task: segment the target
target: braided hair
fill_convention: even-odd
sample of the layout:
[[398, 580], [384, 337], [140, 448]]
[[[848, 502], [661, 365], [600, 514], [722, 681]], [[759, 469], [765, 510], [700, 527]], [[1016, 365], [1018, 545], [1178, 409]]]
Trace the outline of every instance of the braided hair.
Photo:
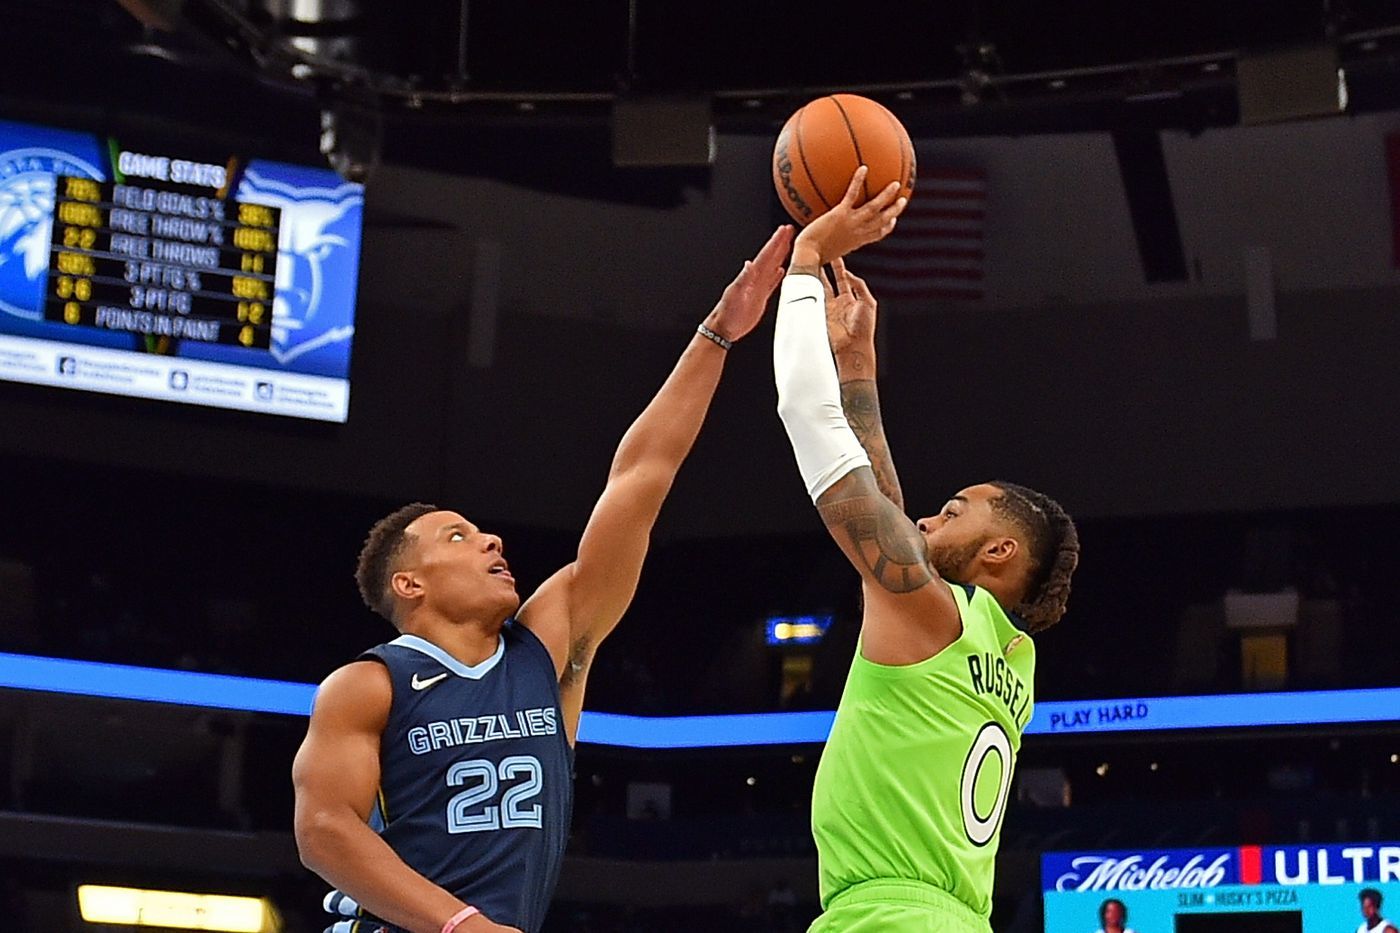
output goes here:
[[1079, 559], [1080, 547], [1076, 528], [1071, 518], [1055, 500], [1033, 489], [1003, 481], [992, 481], [1003, 494], [991, 501], [992, 508], [1025, 532], [1031, 560], [1030, 578], [1023, 598], [1013, 611], [1025, 621], [1031, 634], [1045, 630], [1060, 620], [1065, 613], [1070, 590], [1070, 581]]

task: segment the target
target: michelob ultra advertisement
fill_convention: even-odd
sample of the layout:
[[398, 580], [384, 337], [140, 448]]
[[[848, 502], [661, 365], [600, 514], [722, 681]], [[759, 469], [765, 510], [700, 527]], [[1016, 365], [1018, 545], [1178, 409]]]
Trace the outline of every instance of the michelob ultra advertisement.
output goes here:
[[1400, 911], [1400, 842], [1360, 842], [1343, 844], [1296, 846], [1251, 846], [1135, 851], [1048, 853], [1042, 857], [1042, 883], [1046, 933], [1241, 933], [1384, 933], [1388, 910]]

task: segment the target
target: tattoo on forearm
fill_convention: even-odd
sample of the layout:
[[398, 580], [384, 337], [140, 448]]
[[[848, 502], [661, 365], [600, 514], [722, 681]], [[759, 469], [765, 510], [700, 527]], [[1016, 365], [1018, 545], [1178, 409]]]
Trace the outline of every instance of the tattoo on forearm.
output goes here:
[[907, 593], [918, 589], [934, 579], [926, 560], [922, 537], [905, 516], [886, 497], [871, 494], [874, 490], [865, 489], [847, 498], [819, 504], [819, 511], [824, 522], [834, 535], [844, 534], [852, 544], [853, 559], [863, 566], [880, 586], [892, 593]]
[[872, 466], [880, 491], [902, 512], [904, 508], [902, 492], [883, 427], [875, 380], [871, 379], [852, 379], [841, 384], [841, 401], [849, 424], [871, 460]]
[[848, 350], [837, 354], [838, 367], [843, 380], [868, 379], [874, 378], [869, 374], [874, 372], [864, 351]]

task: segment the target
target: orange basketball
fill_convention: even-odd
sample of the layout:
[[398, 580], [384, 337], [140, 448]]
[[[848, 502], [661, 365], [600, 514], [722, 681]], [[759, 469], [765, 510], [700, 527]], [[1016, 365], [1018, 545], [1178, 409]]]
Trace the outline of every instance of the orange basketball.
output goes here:
[[881, 104], [859, 95], [837, 94], [815, 99], [793, 113], [778, 136], [773, 155], [773, 178], [779, 197], [789, 214], [802, 226], [812, 221], [840, 202], [856, 169], [863, 164], [869, 168], [860, 204], [895, 180], [901, 184], [900, 194], [907, 197], [912, 193], [916, 176], [915, 153], [908, 133], [898, 119]]

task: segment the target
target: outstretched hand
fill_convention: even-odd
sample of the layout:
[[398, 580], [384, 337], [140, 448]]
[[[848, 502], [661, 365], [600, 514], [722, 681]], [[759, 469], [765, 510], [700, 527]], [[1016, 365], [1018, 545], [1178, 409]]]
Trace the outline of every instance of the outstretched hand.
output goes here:
[[855, 205], [863, 190], [868, 168], [862, 165], [856, 171], [841, 202], [813, 221], [799, 234], [794, 247], [794, 256], [801, 254], [801, 265], [813, 259], [818, 266], [828, 264], [867, 244], [879, 241], [892, 232], [907, 203], [907, 198], [899, 197], [899, 182], [892, 182], [861, 206]]
[[761, 320], [770, 298], [784, 276], [784, 263], [792, 246], [794, 231], [790, 224], [778, 227], [754, 258], [745, 262], [741, 271], [726, 288], [707, 322], [707, 326], [726, 339], [736, 341], [748, 334]]
[[833, 353], [839, 356], [850, 349], [868, 350], [873, 348], [877, 314], [877, 302], [863, 279], [848, 270], [843, 260], [838, 258], [831, 263], [832, 280], [825, 274], [819, 276], [826, 294], [826, 315], [828, 335]]

